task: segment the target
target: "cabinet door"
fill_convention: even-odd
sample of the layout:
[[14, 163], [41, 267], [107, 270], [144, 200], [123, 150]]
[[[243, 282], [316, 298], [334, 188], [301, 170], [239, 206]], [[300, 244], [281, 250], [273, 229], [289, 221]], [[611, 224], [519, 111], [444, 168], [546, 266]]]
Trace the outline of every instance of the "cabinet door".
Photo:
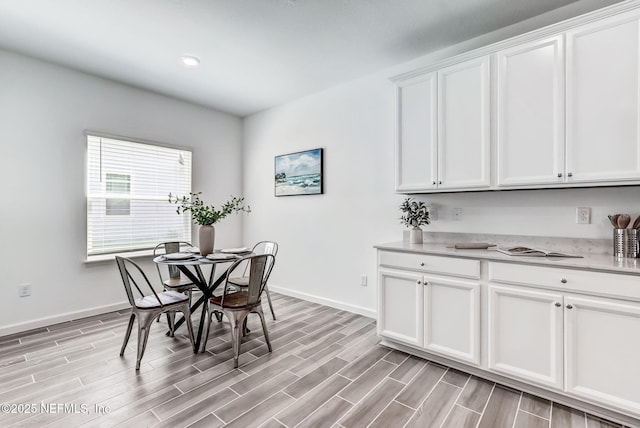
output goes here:
[[399, 271], [385, 270], [379, 270], [378, 288], [378, 334], [412, 345], [422, 347], [423, 343], [423, 293], [422, 276]]
[[522, 287], [498, 286], [490, 285], [489, 290], [488, 338], [489, 354], [489, 369], [495, 372], [553, 388], [562, 389], [562, 373], [563, 319], [562, 296], [554, 293], [530, 290]]
[[397, 89], [398, 116], [397, 121], [396, 156], [396, 191], [416, 191], [436, 188], [437, 147], [437, 133], [436, 74], [432, 73], [400, 83]]
[[639, 30], [638, 11], [630, 15], [622, 15], [578, 28], [567, 33], [567, 172], [569, 181], [640, 180], [639, 99]]
[[490, 186], [490, 118], [489, 57], [483, 57], [455, 65], [438, 71], [438, 182], [438, 189], [482, 188]]
[[443, 355], [476, 365], [480, 365], [480, 314], [479, 283], [464, 281], [440, 279], [432, 277], [425, 277], [424, 308], [425, 333], [424, 348]]
[[564, 177], [564, 65], [562, 36], [557, 36], [501, 51], [496, 54], [497, 74], [497, 185], [502, 186], [555, 183], [562, 182]]
[[565, 370], [566, 376], [565, 391], [579, 397], [603, 403], [640, 414], [640, 389], [639, 385], [640, 375], [640, 304], [632, 303], [619, 303], [604, 299], [571, 297], [567, 296], [565, 300], [565, 342], [566, 362]]

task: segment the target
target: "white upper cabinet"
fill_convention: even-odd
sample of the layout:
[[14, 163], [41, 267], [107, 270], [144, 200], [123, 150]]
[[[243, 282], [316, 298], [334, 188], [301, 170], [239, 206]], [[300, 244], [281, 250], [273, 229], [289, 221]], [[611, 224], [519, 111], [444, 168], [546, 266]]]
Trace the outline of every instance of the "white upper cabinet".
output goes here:
[[468, 189], [490, 187], [490, 57], [483, 57], [462, 62], [438, 71], [438, 189]]
[[436, 87], [437, 81], [436, 72], [425, 75], [398, 84], [397, 92], [398, 104], [396, 156], [396, 190], [400, 192], [417, 191], [436, 187], [437, 149], [437, 105], [436, 101], [437, 91]]
[[639, 97], [639, 15], [638, 10], [577, 28], [566, 33], [567, 54], [567, 157], [566, 162], [568, 182], [582, 182], [640, 180]]
[[497, 186], [503, 187], [555, 183], [563, 182], [565, 176], [564, 153], [564, 73], [563, 36], [557, 36], [524, 44], [497, 52], [496, 57], [497, 106], [496, 115]]
[[422, 73], [414, 72], [393, 79], [398, 86], [398, 126], [396, 168], [396, 190], [402, 193], [502, 189], [629, 185], [640, 185], [640, 6], [598, 18], [597, 13], [573, 22], [558, 24], [555, 34], [548, 28], [470, 52], [434, 65]]

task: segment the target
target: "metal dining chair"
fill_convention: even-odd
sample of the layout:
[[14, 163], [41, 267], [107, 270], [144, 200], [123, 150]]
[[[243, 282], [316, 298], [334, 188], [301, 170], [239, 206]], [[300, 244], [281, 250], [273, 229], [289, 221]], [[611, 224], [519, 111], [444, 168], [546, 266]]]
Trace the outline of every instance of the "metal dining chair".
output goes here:
[[[271, 241], [261, 241], [254, 245], [251, 253], [258, 254], [270, 254], [274, 256], [273, 260], [275, 261], [275, 257], [278, 251], [278, 243]], [[248, 280], [247, 273], [248, 265], [246, 265], [242, 276], [232, 277], [228, 280], [230, 284], [240, 288], [247, 287]], [[268, 287], [269, 286], [265, 283], [264, 289], [273, 319], [276, 320], [276, 318]]]
[[[237, 261], [229, 268], [229, 274], [225, 282], [222, 294], [211, 298], [206, 308], [207, 319], [201, 345], [200, 351], [205, 352], [208, 337], [209, 329], [214, 311], [220, 311], [230, 321], [232, 346], [234, 355], [234, 368], [237, 368], [244, 323], [249, 313], [255, 313], [259, 315], [261, 322], [265, 339], [270, 353], [272, 349], [262, 307], [261, 296], [275, 261], [275, 257], [271, 254], [262, 254], [260, 255], [253, 255]], [[238, 289], [230, 283], [228, 278], [237, 270], [241, 270], [244, 262], [248, 263], [248, 282], [246, 287]]]
[[[192, 291], [198, 287], [189, 279], [182, 276], [180, 270], [175, 266], [168, 265], [168, 278], [163, 275], [160, 265], [156, 263], [156, 266], [160, 280], [165, 290], [180, 292], [186, 294], [189, 298], [191, 303]], [[179, 252], [181, 246], [194, 247], [191, 243], [184, 241], [171, 241], [160, 243], [153, 248], [153, 258], [160, 254], [169, 254]], [[174, 335], [175, 313], [167, 313], [167, 318], [170, 329], [170, 336]]]
[[[138, 324], [138, 337], [136, 370], [139, 370], [141, 360], [144, 354], [148, 339], [150, 326], [155, 318], [165, 313], [182, 312], [186, 320], [189, 338], [193, 348], [194, 340], [189, 300], [188, 296], [180, 292], [170, 291], [156, 292], [142, 269], [130, 259], [116, 256], [116, 260], [128, 299], [131, 305], [131, 315], [121, 350], [120, 356], [123, 356], [130, 337], [135, 318]], [[134, 294], [134, 288], [138, 293], [140, 297], [136, 298]]]

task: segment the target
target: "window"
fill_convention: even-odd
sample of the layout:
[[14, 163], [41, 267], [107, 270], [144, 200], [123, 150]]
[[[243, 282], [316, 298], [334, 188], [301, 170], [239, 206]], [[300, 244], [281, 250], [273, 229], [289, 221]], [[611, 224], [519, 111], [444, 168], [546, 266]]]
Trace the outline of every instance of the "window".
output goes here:
[[[106, 173], [106, 192], [113, 194], [130, 194], [130, 175], [126, 174], [120, 174]], [[130, 215], [130, 199], [122, 199], [108, 198], [106, 201], [106, 208], [105, 215]]]
[[168, 203], [168, 194], [187, 195], [191, 190], [192, 153], [188, 150], [167, 147], [150, 143], [135, 142], [90, 134], [87, 138], [88, 155], [87, 166], [87, 255], [89, 260], [92, 256], [152, 249], [157, 243], [171, 240], [190, 241], [190, 215], [177, 215], [175, 205]]

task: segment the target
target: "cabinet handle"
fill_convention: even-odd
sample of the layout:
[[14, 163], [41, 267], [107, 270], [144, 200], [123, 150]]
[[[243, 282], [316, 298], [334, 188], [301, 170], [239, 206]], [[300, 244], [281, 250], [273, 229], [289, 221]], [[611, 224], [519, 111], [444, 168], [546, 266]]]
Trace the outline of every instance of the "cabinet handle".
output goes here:
[[418, 285], [421, 285], [422, 283], [419, 279], [417, 282]]
[[568, 282], [566, 278], [562, 278], [560, 282], [564, 284], [566, 284]]
[[564, 175], [562, 173], [558, 173], [557, 176], [559, 178], [560, 178]]
[[570, 172], [566, 175], [568, 175], [568, 177], [572, 177], [573, 173], [572, 175], [572, 172]]
[[420, 266], [424, 267], [422, 266], [425, 266], [425, 264], [426, 263], [422, 262], [421, 261]]
[[574, 307], [570, 304], [569, 304], [567, 305], [566, 306], [567, 309], [571, 309]]
[[442, 181], [439, 181], [438, 184], [442, 184]]
[[436, 181], [432, 181], [434, 182], [431, 184], [436, 185]]
[[555, 302], [555, 306], [557, 307], [561, 307], [562, 306], [560, 302]]

